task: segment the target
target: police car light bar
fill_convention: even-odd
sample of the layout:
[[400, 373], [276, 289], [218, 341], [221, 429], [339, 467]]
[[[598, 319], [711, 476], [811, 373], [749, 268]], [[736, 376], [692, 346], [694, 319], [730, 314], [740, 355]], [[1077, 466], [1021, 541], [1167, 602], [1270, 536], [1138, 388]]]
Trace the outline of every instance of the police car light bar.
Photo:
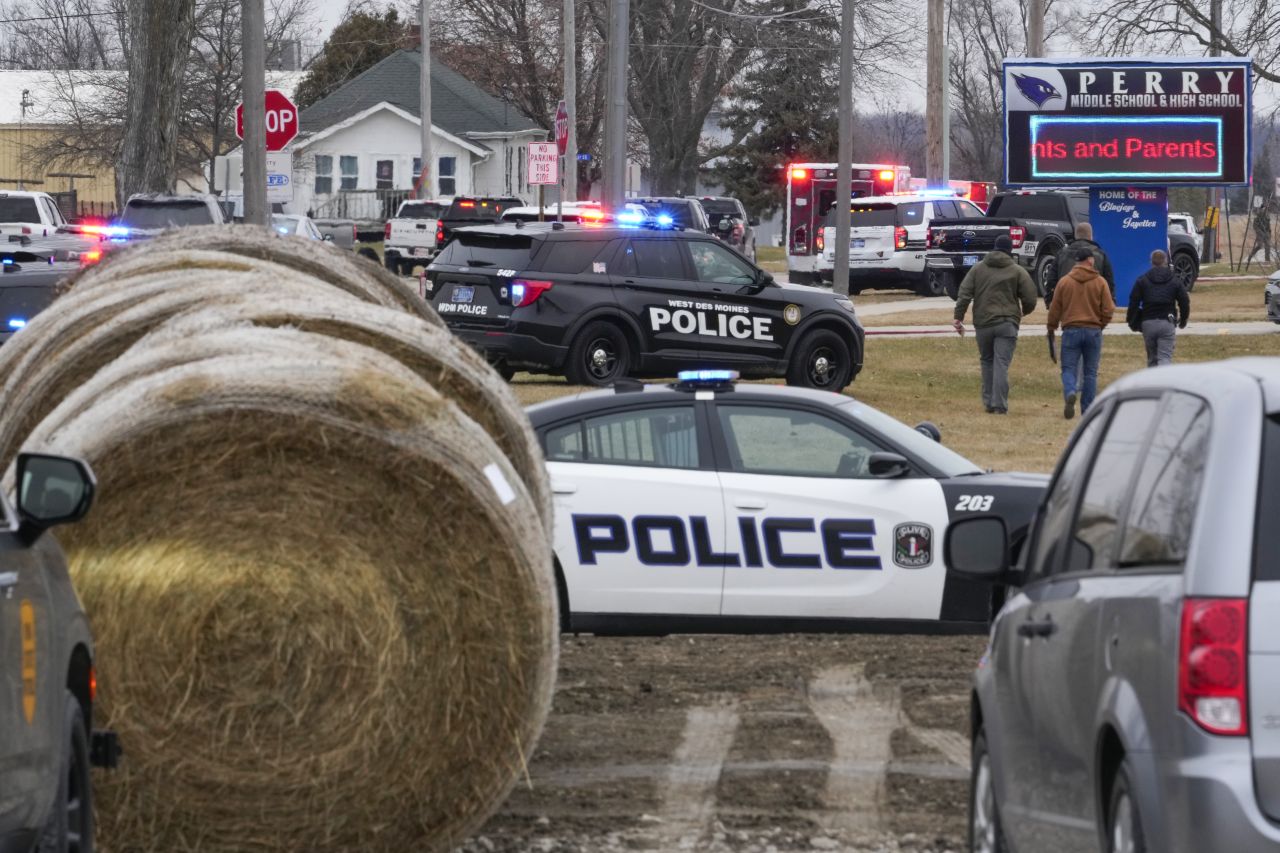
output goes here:
[[23, 318], [14, 317], [9, 319], [7, 324], [10, 329], [16, 330], [24, 328], [27, 324], [27, 321]]
[[644, 216], [637, 212], [620, 212], [616, 214], [615, 219], [619, 224], [626, 225], [641, 225], [644, 221]]
[[690, 388], [724, 386], [738, 380], [740, 375], [738, 371], [717, 369], [704, 369], [700, 370], [688, 370], [677, 372], [677, 384], [682, 387]]
[[673, 217], [668, 214], [659, 214], [656, 218], [656, 223], [658, 227], [665, 228], [669, 228], [673, 225], [674, 221]]

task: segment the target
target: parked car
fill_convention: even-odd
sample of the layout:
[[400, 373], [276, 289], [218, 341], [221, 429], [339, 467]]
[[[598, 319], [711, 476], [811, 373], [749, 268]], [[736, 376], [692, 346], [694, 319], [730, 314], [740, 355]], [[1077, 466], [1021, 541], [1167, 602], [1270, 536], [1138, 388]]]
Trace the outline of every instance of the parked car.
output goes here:
[[442, 214], [450, 207], [448, 202], [427, 200], [407, 199], [400, 204], [395, 217], [387, 221], [384, 227], [384, 261], [387, 268], [399, 274], [408, 274], [414, 266], [428, 263], [438, 250], [437, 239], [438, 224]]
[[24, 328], [31, 319], [53, 301], [58, 283], [81, 267], [99, 260], [106, 246], [96, 235], [60, 231], [50, 236], [34, 239], [26, 237], [11, 237], [8, 242], [0, 243], [0, 312], [0, 344]]
[[187, 226], [221, 224], [225, 222], [222, 208], [215, 196], [202, 194], [177, 195], [155, 194], [134, 194], [127, 200], [116, 225], [127, 229], [129, 239], [153, 236], [171, 228]]
[[458, 228], [496, 223], [500, 221], [503, 213], [512, 208], [526, 206], [522, 200], [515, 198], [491, 197], [456, 197], [442, 213], [436, 224], [435, 247], [437, 252], [443, 249], [448, 241], [452, 238], [454, 230]]
[[280, 234], [295, 236], [316, 240], [331, 241], [330, 237], [322, 234], [309, 217], [297, 214], [273, 214], [272, 219], [272, 227]]
[[11, 235], [38, 237], [43, 237], [53, 233], [61, 226], [66, 224], [65, 220], [52, 197], [46, 193], [26, 191], [0, 191], [0, 241]]
[[331, 242], [337, 247], [345, 249], [353, 249], [357, 241], [357, 227], [355, 221], [350, 219], [330, 218], [312, 219], [314, 224], [322, 236], [330, 238]]
[[[580, 202], [564, 202], [562, 214], [559, 206], [555, 204], [546, 205], [541, 210], [535, 206], [512, 207], [505, 210], [499, 220], [503, 222], [531, 222], [544, 221], [548, 222], [561, 221], [568, 223], [579, 223], [585, 221], [604, 221], [607, 217], [600, 204], [595, 202]], [[560, 215], [564, 216], [562, 220], [557, 219]]]
[[660, 227], [692, 230], [710, 232], [711, 224], [703, 207], [698, 199], [674, 196], [664, 197], [629, 198], [630, 203], [642, 205]]
[[1198, 229], [1195, 217], [1188, 212], [1169, 213], [1169, 232], [1184, 234], [1191, 238], [1194, 246], [1197, 258], [1203, 258], [1203, 248], [1204, 238], [1202, 233]]
[[1280, 269], [1269, 277], [1265, 287], [1264, 301], [1267, 311], [1267, 318], [1275, 323], [1280, 324]]
[[712, 197], [708, 196], [698, 199], [709, 220], [709, 232], [737, 249], [752, 261], [756, 262], [756, 237], [754, 229], [759, 226], [759, 220], [753, 217], [749, 217], [741, 201], [730, 197]]
[[[981, 210], [970, 202], [956, 197], [948, 191], [949, 195], [921, 194], [861, 198], [851, 201], [849, 290], [855, 295], [868, 288], [907, 288], [923, 296], [945, 296], [950, 274], [936, 267], [927, 268], [925, 251], [927, 230], [935, 220], [963, 216], [982, 216]], [[813, 268], [823, 282], [832, 283], [835, 258], [837, 208], [833, 205], [823, 221], [823, 228], [816, 237], [819, 253]]]
[[94, 645], [86, 616], [72, 587], [63, 551], [46, 531], [53, 526], [76, 522], [89, 511], [96, 483], [87, 465], [79, 460], [47, 455], [21, 454], [17, 461], [16, 515], [0, 495], [0, 851], [93, 851], [93, 802], [90, 765], [114, 767], [120, 752], [113, 733], [93, 730], [96, 683]]
[[1280, 358], [1251, 358], [1216, 363], [1167, 366], [1130, 374], [1101, 394], [1070, 440], [1015, 568], [1003, 520], [992, 516], [956, 521], [944, 540], [947, 565], [960, 577], [1010, 585], [1011, 593], [992, 625], [989, 646], [975, 674], [972, 695], [971, 849], [1015, 853], [1107, 851], [1130, 853], [1257, 853], [1280, 850], [1280, 524]]

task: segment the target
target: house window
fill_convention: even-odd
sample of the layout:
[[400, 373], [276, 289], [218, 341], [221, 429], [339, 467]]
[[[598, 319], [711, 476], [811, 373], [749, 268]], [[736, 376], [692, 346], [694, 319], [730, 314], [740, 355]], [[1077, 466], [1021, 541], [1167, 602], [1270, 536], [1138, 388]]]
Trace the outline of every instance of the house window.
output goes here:
[[355, 156], [344, 156], [340, 157], [341, 180], [340, 185], [340, 189], [345, 190], [354, 190], [358, 188], [358, 158]]
[[315, 155], [314, 161], [315, 165], [315, 177], [314, 192], [318, 195], [333, 193], [333, 158], [329, 155]]
[[376, 188], [380, 190], [387, 190], [394, 189], [394, 176], [393, 161], [389, 160], [380, 160], [376, 162]]
[[438, 184], [440, 194], [444, 196], [456, 196], [456, 157], [449, 156], [438, 158]]

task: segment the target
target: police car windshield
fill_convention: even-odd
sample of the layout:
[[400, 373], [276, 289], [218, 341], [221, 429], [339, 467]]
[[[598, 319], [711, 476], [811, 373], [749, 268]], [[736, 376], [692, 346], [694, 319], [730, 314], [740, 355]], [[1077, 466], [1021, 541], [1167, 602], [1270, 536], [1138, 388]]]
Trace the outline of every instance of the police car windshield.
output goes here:
[[529, 236], [498, 234], [476, 234], [462, 232], [443, 249], [435, 263], [460, 266], [487, 267], [520, 270], [528, 268], [532, 253], [532, 240]]
[[[851, 227], [895, 226], [897, 222], [896, 213], [896, 205], [885, 203], [864, 205], [854, 205], [851, 210]], [[834, 204], [827, 214], [824, 223], [824, 227], [836, 227], [837, 211]]]
[[908, 452], [939, 472], [942, 477], [953, 477], [980, 474], [984, 472], [968, 460], [922, 433], [879, 411], [855, 401], [842, 404], [859, 421], [895, 443]]

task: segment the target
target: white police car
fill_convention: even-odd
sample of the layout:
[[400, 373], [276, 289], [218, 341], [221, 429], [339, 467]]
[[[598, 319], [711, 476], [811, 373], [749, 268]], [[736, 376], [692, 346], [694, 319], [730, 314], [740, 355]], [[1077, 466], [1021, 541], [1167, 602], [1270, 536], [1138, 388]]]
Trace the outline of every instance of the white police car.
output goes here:
[[625, 381], [614, 388], [532, 405], [527, 411], [544, 447], [554, 495], [556, 567], [564, 629], [593, 633], [760, 632], [819, 630], [954, 632], [985, 629], [1000, 595], [979, 584], [948, 576], [939, 545], [950, 521], [972, 513], [1002, 515], [1017, 543], [1042, 495], [1048, 477], [1028, 474], [988, 474], [926, 434], [842, 394], [760, 384], [735, 384], [732, 371], [688, 371], [671, 386]]

